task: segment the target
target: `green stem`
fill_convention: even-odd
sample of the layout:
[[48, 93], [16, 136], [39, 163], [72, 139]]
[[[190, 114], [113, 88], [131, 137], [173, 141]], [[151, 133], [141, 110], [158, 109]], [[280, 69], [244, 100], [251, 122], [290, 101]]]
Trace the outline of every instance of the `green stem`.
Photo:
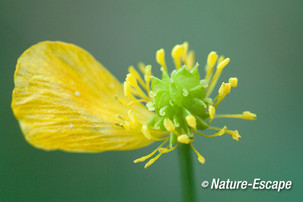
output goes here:
[[195, 198], [195, 194], [194, 177], [192, 161], [191, 149], [189, 144], [180, 144], [178, 149], [179, 151], [180, 170], [181, 178], [181, 184], [182, 188], [183, 200], [185, 202], [192, 202], [196, 201]]

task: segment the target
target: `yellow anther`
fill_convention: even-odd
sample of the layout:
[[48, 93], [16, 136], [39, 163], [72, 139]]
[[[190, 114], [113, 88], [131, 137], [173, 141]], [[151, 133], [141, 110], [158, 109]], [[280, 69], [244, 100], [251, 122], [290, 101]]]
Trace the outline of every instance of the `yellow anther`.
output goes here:
[[166, 153], [170, 152], [170, 149], [166, 148], [160, 148], [159, 151], [161, 153]]
[[231, 87], [237, 87], [238, 83], [238, 78], [234, 77], [230, 78], [229, 77], [229, 82], [231, 85]]
[[135, 124], [139, 123], [137, 119], [132, 110], [129, 110], [128, 113], [128, 115], [132, 123]]
[[189, 45], [188, 42], [185, 42], [182, 44], [184, 48], [183, 52], [182, 59], [186, 65], [187, 59], [187, 54]]
[[[230, 59], [228, 58], [226, 58], [217, 65], [217, 69], [212, 79], [208, 88], [207, 89], [206, 95], [207, 97], [210, 96], [210, 95], [214, 89], [216, 85], [224, 67], [229, 63]], [[208, 79], [210, 79], [209, 77]]]
[[176, 45], [172, 50], [171, 54], [175, 64], [176, 68], [177, 69], [181, 67], [181, 58], [183, 55], [184, 50], [184, 46], [182, 45]]
[[225, 125], [222, 129], [211, 127], [209, 128], [216, 130], [220, 130], [218, 132], [212, 135], [206, 135], [198, 131], [196, 131], [196, 133], [202, 136], [207, 137], [215, 137], [220, 136], [227, 132], [227, 128]]
[[145, 74], [145, 67], [146, 67], [144, 63], [140, 62], [139, 64], [138, 62], [138, 67], [142, 74]]
[[160, 66], [164, 68], [165, 71], [167, 71], [167, 69], [165, 59], [165, 53], [164, 49], [159, 49], [156, 53], [156, 60], [159, 65], [160, 63]]
[[163, 123], [166, 130], [169, 131], [174, 131], [175, 130], [175, 126], [171, 120], [167, 118], [166, 118]]
[[132, 96], [131, 91], [131, 87], [129, 82], [125, 81], [124, 84], [124, 95], [130, 97]]
[[210, 52], [207, 59], [207, 63], [209, 67], [214, 67], [214, 65], [215, 65], [218, 58], [218, 56], [216, 52], [212, 51], [213, 52]]
[[159, 153], [157, 156], [151, 159], [145, 164], [144, 168], [148, 168], [150, 166], [158, 159], [159, 159], [159, 158], [162, 154], [163, 153]]
[[245, 111], [241, 114], [223, 114], [215, 115], [215, 118], [238, 118], [250, 120], [256, 120], [257, 116], [257, 115], [248, 111]]
[[205, 162], [205, 159], [200, 153], [198, 156], [198, 161], [202, 164], [206, 163]]
[[229, 131], [229, 134], [231, 134], [234, 140], [238, 141], [241, 140], [241, 136], [239, 134], [238, 130], [232, 131], [227, 130]]
[[188, 144], [193, 141], [191, 140], [193, 139], [191, 139], [185, 134], [183, 134], [177, 137], [177, 141], [184, 144]]
[[231, 88], [231, 84], [229, 83], [225, 83], [223, 81], [218, 91], [219, 95], [219, 100], [224, 98], [228, 93], [229, 95]]
[[226, 95], [230, 93], [231, 87], [231, 83], [225, 83], [223, 81], [218, 91], [218, 99], [214, 106], [216, 108], [219, 104], [226, 96]]
[[193, 149], [196, 154], [198, 158], [198, 161], [202, 164], [206, 163], [205, 162], [205, 158], [193, 147], [192, 142], [190, 145], [192, 149]]
[[152, 69], [151, 65], [147, 65], [145, 69], [145, 70], [144, 78], [146, 82], [147, 84], [150, 80], [151, 74], [151, 67]]
[[224, 96], [225, 83], [223, 81], [218, 91], [219, 97], [219, 98]]
[[142, 124], [141, 130], [143, 134], [147, 139], [151, 140], [151, 134], [146, 124], [144, 124], [143, 126]]
[[147, 159], [150, 158], [145, 156], [134, 160], [133, 162], [136, 163], [143, 162]]
[[230, 58], [227, 58], [225, 59], [221, 62], [218, 64], [217, 69], [221, 70], [222, 71], [225, 66], [230, 62]]
[[245, 111], [242, 113], [243, 117], [241, 118], [251, 120], [256, 120], [257, 116], [257, 115], [248, 111]]
[[216, 110], [214, 106], [210, 105], [208, 109], [209, 114], [210, 118], [210, 120], [213, 120], [215, 115], [215, 110]]
[[231, 83], [226, 83], [224, 91], [225, 91], [226, 95], [230, 93], [231, 89]]
[[[126, 82], [128, 82], [130, 86], [134, 87], [133, 92], [134, 93], [137, 95], [138, 95], [147, 100], [149, 99], [142, 90], [139, 86], [135, 77], [135, 76], [130, 73], [128, 74], [127, 75], [125, 83]], [[124, 91], [125, 93], [128, 89], [129, 88], [131, 92], [131, 87], [126, 87], [124, 82]], [[129, 94], [128, 97], [131, 97]], [[127, 83], [126, 85], [128, 85]], [[146, 87], [145, 85], [144, 87]]]
[[187, 70], [191, 70], [193, 67], [195, 63], [195, 55], [194, 51], [191, 50], [187, 55], [186, 63], [187, 67]]
[[149, 94], [150, 90], [150, 86], [151, 74], [151, 69], [152, 69], [151, 65], [147, 65], [145, 69], [144, 80], [145, 78], [146, 83], [145, 87], [148, 94]]
[[217, 68], [218, 66], [225, 58], [222, 54], [218, 59], [217, 64]]
[[133, 66], [129, 66], [128, 70], [130, 74], [132, 74], [139, 82], [141, 86], [145, 86], [145, 84], [143, 80], [140, 75]]
[[231, 130], [226, 130], [225, 132], [230, 135], [231, 135], [233, 139], [237, 141], [241, 140], [241, 136], [239, 134], [238, 130], [233, 130], [235, 131]]
[[160, 144], [154, 151], [147, 155], [142, 157], [135, 160], [134, 159], [134, 163], [142, 162], [154, 155], [159, 149], [160, 148], [167, 142], [169, 138], [168, 138]]
[[126, 81], [130, 83], [130, 85], [135, 86], [133, 87], [137, 86], [137, 81], [135, 77], [131, 74], [129, 74], [131, 73], [127, 74]]
[[196, 124], [197, 126], [196, 119], [194, 116], [190, 115], [185, 117], [187, 123], [191, 128], [196, 129]]
[[206, 72], [205, 80], [208, 82], [209, 82], [213, 74], [214, 66], [215, 65], [218, 58], [218, 56], [216, 52], [213, 51], [209, 53], [207, 60], [207, 64], [205, 68]]
[[130, 130], [131, 129], [129, 121], [126, 121], [122, 122], [123, 129], [124, 127], [126, 130]]

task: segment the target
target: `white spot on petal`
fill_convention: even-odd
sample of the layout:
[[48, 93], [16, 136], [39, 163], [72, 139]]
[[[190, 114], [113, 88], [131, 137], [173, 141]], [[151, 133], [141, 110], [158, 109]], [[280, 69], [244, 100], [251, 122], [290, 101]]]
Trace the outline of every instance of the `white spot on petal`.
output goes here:
[[71, 123], [69, 126], [70, 129], [73, 128], [74, 125]]
[[75, 95], [79, 97], [80, 97], [80, 92], [79, 91], [75, 91]]
[[115, 88], [115, 84], [114, 83], [110, 83], [109, 87], [111, 88]]

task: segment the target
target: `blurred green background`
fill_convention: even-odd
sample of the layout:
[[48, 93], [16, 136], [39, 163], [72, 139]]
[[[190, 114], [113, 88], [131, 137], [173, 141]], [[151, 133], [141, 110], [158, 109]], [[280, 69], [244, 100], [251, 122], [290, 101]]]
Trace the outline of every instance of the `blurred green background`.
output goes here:
[[[196, 138], [195, 145], [206, 159], [205, 165], [200, 165], [195, 159], [196, 190], [200, 201], [302, 201], [303, 174], [302, 151], [303, 134], [301, 129], [303, 109], [302, 83], [303, 17], [303, 0], [286, 1], [278, 0], [258, 1], [158, 1], [58, 1], [34, 1], [0, 0], [0, 46], [1, 103], [0, 178], [0, 201], [180, 201], [180, 185], [177, 152], [173, 152], [160, 158], [150, 169], [144, 169], [142, 164], [133, 164], [133, 160], [152, 151], [156, 144], [140, 150], [121, 152], [109, 152], [97, 154], [81, 154], [65, 153], [60, 151], [46, 152], [30, 146], [24, 139], [10, 107], [14, 70], [17, 59], [23, 51], [35, 43], [45, 40], [58, 40], [76, 44], [86, 49], [110, 70], [122, 82], [129, 66], [142, 61], [153, 66], [156, 75], [160, 75], [155, 60], [155, 51], [160, 48], [164, 48], [168, 51], [176, 44], [186, 40], [196, 52], [197, 59], [203, 68], [208, 53], [213, 50], [230, 57], [231, 61], [221, 78], [221, 82], [232, 76], [239, 77], [239, 84], [220, 106], [217, 113], [235, 113], [249, 110], [258, 114], [258, 121], [235, 120], [221, 120], [214, 122], [220, 126], [227, 124], [230, 129], [238, 129], [243, 139], [238, 143], [227, 135], [216, 138]], [[291, 190], [273, 191], [247, 190], [219, 191], [204, 189], [200, 185], [202, 181], [214, 178], [251, 181], [258, 177], [264, 180], [292, 180], [293, 186]]]

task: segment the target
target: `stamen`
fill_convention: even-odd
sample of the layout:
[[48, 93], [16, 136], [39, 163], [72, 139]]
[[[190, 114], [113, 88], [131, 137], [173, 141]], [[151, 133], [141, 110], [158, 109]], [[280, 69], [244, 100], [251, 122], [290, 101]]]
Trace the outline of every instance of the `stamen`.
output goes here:
[[230, 93], [231, 88], [231, 84], [230, 83], [226, 83], [222, 82], [222, 84], [219, 89], [218, 94], [219, 92], [219, 96], [218, 99], [221, 99], [219, 98], [223, 99], [226, 95]]
[[[136, 104], [139, 104], [137, 103], [141, 102], [142, 98], [140, 101], [140, 99], [138, 100], [134, 97], [131, 91], [132, 89], [130, 83], [127, 81], [125, 81], [124, 84], [124, 95], [128, 97]], [[121, 99], [117, 96], [116, 97], [120, 103], [129, 108], [135, 111], [135, 110], [130, 107], [130, 106], [134, 104], [132, 103], [130, 103], [128, 104]]]
[[120, 96], [115, 95], [115, 99], [117, 99], [119, 103], [123, 105], [124, 106], [129, 107], [127, 103], [119, 97]]
[[225, 98], [228, 93], [229, 95], [231, 88], [231, 84], [229, 83], [224, 83], [223, 81], [218, 91], [218, 99], [215, 105], [214, 106], [216, 109], [217, 107], [221, 101]]
[[195, 63], [195, 55], [194, 51], [191, 50], [191, 52], [190, 50], [187, 56], [186, 62], [187, 68], [187, 70], [191, 70], [193, 67]]
[[[233, 139], [238, 141], [241, 140], [241, 136], [239, 134], [238, 130], [232, 131], [234, 130], [227, 130], [224, 132], [230, 135], [232, 135]], [[216, 130], [220, 131], [222, 129], [219, 128], [210, 126], [209, 129]]]
[[151, 72], [151, 67], [152, 69], [151, 65], [147, 65], [145, 69], [145, 71], [144, 78], [146, 82], [145, 87], [147, 91], [148, 94], [150, 91], [150, 86]]
[[169, 149], [167, 148], [161, 148], [160, 147], [159, 152], [165, 154], [163, 153], [168, 153], [174, 150], [179, 144], [178, 142], [175, 146]]
[[145, 87], [145, 83], [140, 75], [133, 66], [130, 66], [128, 70], [130, 74], [132, 74], [139, 82], [141, 86]]
[[218, 56], [216, 52], [212, 51], [213, 52], [210, 52], [207, 59], [207, 63], [205, 68], [206, 72], [205, 80], [208, 82], [209, 82], [213, 74], [214, 66], [215, 65], [218, 58]]
[[184, 42], [182, 45], [184, 48], [183, 52], [182, 59], [185, 65], [187, 65], [187, 58], [188, 46], [189, 46], [188, 42]]
[[145, 72], [146, 67], [144, 63], [140, 62], [139, 64], [138, 62], [138, 67], [142, 74], [143, 74], [144, 76]]
[[230, 130], [226, 130], [226, 133], [232, 135], [233, 139], [237, 141], [241, 140], [241, 136], [239, 134], [238, 130], [233, 130], [235, 131]]
[[147, 159], [154, 155], [159, 149], [160, 148], [167, 142], [169, 138], [168, 138], [162, 142], [154, 151], [147, 155], [139, 158], [135, 160], [134, 159], [134, 163], [143, 162]]
[[220, 131], [212, 135], [207, 135], [202, 133], [198, 131], [196, 131], [196, 133], [204, 137], [213, 137], [222, 136], [225, 132], [226, 134], [227, 128], [225, 125], [223, 128], [219, 130]]
[[132, 124], [135, 126], [139, 124], [137, 117], [135, 116], [132, 110], [129, 110], [128, 113], [128, 115]]
[[151, 134], [146, 124], [145, 124], [143, 125], [142, 126], [141, 130], [144, 136], [149, 140], [153, 139], [151, 138]]
[[218, 58], [217, 65], [217, 66], [226, 58], [222, 55]]
[[163, 124], [166, 130], [173, 133], [177, 136], [181, 135], [175, 130], [175, 127], [179, 124], [173, 123], [174, 122], [169, 119], [170, 118], [165, 118]]
[[190, 145], [191, 147], [194, 151], [198, 157], [198, 161], [202, 164], [206, 163], [205, 162], [205, 158], [196, 150], [192, 144], [192, 142]]
[[208, 109], [209, 114], [210, 118], [209, 122], [207, 123], [209, 123], [213, 120], [215, 116], [215, 112], [216, 108], [214, 106], [210, 105]]
[[157, 156], [151, 159], [145, 164], [144, 168], [147, 168], [153, 164], [156, 160], [160, 158], [160, 156], [164, 153], [159, 153]]
[[130, 130], [131, 129], [129, 121], [126, 120], [122, 122], [123, 129], [124, 127], [126, 130]]
[[165, 71], [167, 71], [167, 69], [165, 59], [165, 53], [164, 49], [159, 49], [156, 53], [156, 60], [159, 65], [164, 68]]
[[248, 111], [245, 111], [241, 114], [226, 114], [216, 115], [215, 118], [239, 118], [249, 120], [256, 120], [257, 117], [256, 114], [252, 113]]
[[183, 134], [177, 137], [178, 142], [185, 144], [188, 144], [193, 141], [193, 140], [189, 138], [187, 134]]
[[120, 114], [117, 114], [116, 117], [124, 121], [125, 120], [129, 120], [129, 118], [124, 116]]
[[223, 70], [226, 65], [230, 62], [230, 58], [227, 58], [225, 59], [221, 62], [219, 63], [217, 69], [221, 71]]
[[222, 71], [226, 65], [231, 61], [229, 60], [231, 59], [227, 58], [225, 59], [221, 62], [218, 64], [215, 74], [210, 83], [209, 87], [207, 88], [206, 97], [209, 97], [212, 92], [214, 89], [220, 76], [222, 72]]
[[218, 56], [216, 52], [212, 51], [213, 52], [210, 52], [207, 59], [207, 63], [210, 67], [214, 67], [218, 58]]
[[230, 77], [232, 78], [229, 78], [229, 83], [231, 83], [231, 87], [237, 87], [238, 83], [238, 78], [234, 77]]
[[115, 99], [117, 99], [119, 103], [128, 108], [136, 112], [138, 112], [138, 110], [131, 107], [133, 104], [136, 104], [142, 101], [143, 100], [136, 100], [134, 97], [134, 100], [128, 104], [122, 99], [118, 96], [116, 95], [115, 94]]
[[165, 118], [163, 123], [166, 130], [171, 132], [175, 130], [175, 125], [173, 123], [170, 119], [166, 118], [166, 120]]
[[167, 139], [165, 138], [157, 138], [153, 136], [152, 135], [149, 129], [147, 124], [144, 124], [143, 126], [142, 124], [141, 131], [145, 137], [149, 140], [158, 141], [162, 141]]
[[244, 111], [242, 114], [244, 119], [255, 120], [256, 120], [257, 116], [257, 115], [248, 111]]
[[134, 87], [138, 94], [140, 96], [146, 99], [146, 100], [150, 100], [149, 99], [146, 95], [141, 89], [138, 85], [136, 78], [131, 74], [127, 74], [126, 81], [129, 82], [130, 85]]
[[128, 104], [126, 105], [130, 107], [131, 106], [138, 103], [139, 101], [140, 103], [143, 102], [147, 103], [148, 101], [144, 99], [140, 99], [138, 100], [136, 101], [138, 102], [132, 101]]
[[116, 122], [114, 124], [119, 127], [122, 127], [123, 129], [123, 125]]
[[128, 97], [132, 97], [131, 89], [130, 85], [131, 86], [129, 82], [125, 81], [124, 84], [124, 95]]
[[183, 45], [179, 45], [179, 44], [175, 46], [174, 47], [172, 50], [171, 54], [175, 64], [176, 68], [177, 69], [181, 67], [181, 58], [183, 55], [184, 50], [184, 46]]
[[194, 116], [190, 115], [189, 115], [185, 117], [187, 123], [191, 128], [196, 129], [196, 124], [197, 126], [196, 119]]

